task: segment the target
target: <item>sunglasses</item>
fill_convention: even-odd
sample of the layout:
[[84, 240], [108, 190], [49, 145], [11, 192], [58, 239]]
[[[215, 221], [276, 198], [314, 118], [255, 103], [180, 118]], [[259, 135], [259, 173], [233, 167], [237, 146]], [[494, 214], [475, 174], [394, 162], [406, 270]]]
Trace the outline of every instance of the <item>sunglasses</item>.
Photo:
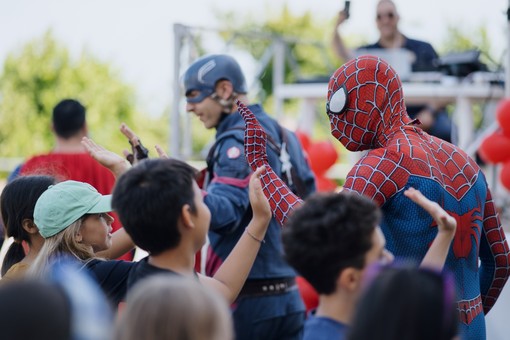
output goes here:
[[378, 13], [376, 17], [376, 19], [380, 21], [381, 20], [385, 17], [389, 18], [391, 20], [395, 18], [396, 16], [397, 15], [393, 12], [389, 12], [387, 13]]

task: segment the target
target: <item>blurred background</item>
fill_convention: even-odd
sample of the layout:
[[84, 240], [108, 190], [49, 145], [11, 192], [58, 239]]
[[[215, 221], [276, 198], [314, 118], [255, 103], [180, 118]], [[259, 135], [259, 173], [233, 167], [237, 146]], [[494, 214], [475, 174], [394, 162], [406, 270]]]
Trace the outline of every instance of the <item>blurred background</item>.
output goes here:
[[[214, 133], [203, 129], [198, 121], [190, 119], [184, 109], [180, 88], [176, 87], [180, 74], [192, 58], [208, 53], [230, 53], [237, 57], [247, 74], [252, 97], [263, 102], [269, 112], [274, 114], [290, 128], [298, 127], [303, 108], [299, 98], [275, 98], [274, 63], [274, 41], [284, 41], [287, 56], [283, 62], [281, 82], [292, 83], [305, 79], [326, 79], [343, 61], [335, 57], [330, 44], [338, 12], [344, 7], [344, 1], [272, 0], [268, 1], [207, 0], [166, 1], [162, 0], [139, 1], [135, 0], [0, 0], [0, 190], [11, 170], [30, 155], [49, 151], [54, 143], [50, 128], [51, 111], [60, 98], [71, 97], [80, 100], [87, 108], [87, 118], [91, 137], [98, 143], [118, 153], [127, 146], [125, 140], [118, 130], [120, 123], [125, 122], [136, 129], [147, 148], [159, 143], [176, 156], [198, 162], [203, 160], [204, 152]], [[441, 56], [474, 49], [480, 52], [480, 60], [493, 75], [503, 73], [506, 64], [508, 41], [507, 0], [482, 1], [444, 0], [410, 1], [394, 0], [401, 16], [400, 29], [406, 36], [430, 42]], [[378, 34], [374, 19], [376, 0], [351, 0], [349, 20], [341, 27], [346, 44], [353, 47], [377, 40]], [[508, 315], [507, 288], [488, 318], [488, 339], [504, 339], [510, 327], [503, 319]], [[327, 119], [323, 114], [324, 100], [318, 100], [308, 109], [319, 113], [307, 131], [313, 140], [331, 140]], [[486, 107], [488, 101], [479, 101], [471, 105], [474, 129], [478, 131], [488, 124], [485, 113], [494, 120], [495, 106]], [[339, 143], [334, 142], [339, 156], [331, 176], [341, 186], [343, 175], [352, 160]], [[501, 210], [505, 209], [507, 192], [499, 186], [495, 168], [491, 168], [489, 175], [494, 190], [499, 193]], [[448, 108], [451, 113], [456, 109], [454, 101]]]

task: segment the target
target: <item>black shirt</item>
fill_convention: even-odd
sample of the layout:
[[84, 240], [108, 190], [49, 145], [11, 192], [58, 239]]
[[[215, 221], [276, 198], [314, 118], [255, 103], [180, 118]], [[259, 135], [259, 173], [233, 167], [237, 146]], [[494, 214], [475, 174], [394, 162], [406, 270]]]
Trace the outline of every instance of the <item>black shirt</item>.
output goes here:
[[111, 303], [116, 307], [120, 302], [124, 300], [127, 290], [128, 275], [137, 263], [118, 260], [105, 260], [93, 259], [85, 264], [85, 268], [87, 268], [107, 296]]
[[129, 274], [127, 282], [127, 286], [128, 290], [132, 289], [134, 285], [144, 278], [160, 274], [181, 275], [176, 272], [151, 265], [148, 261], [148, 257], [145, 257], [135, 264], [134, 268]]

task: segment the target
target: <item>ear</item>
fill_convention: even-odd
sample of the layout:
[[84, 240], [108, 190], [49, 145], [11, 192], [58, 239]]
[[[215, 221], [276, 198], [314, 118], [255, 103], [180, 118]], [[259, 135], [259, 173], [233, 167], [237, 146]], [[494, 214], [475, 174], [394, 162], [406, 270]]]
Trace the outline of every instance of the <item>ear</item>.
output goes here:
[[25, 231], [30, 234], [36, 234], [38, 233], [38, 229], [33, 220], [27, 218], [22, 220], [22, 226]]
[[217, 83], [217, 84], [215, 88], [215, 91], [221, 99], [229, 99], [232, 95], [234, 91], [232, 83], [228, 80], [222, 80]]
[[192, 216], [191, 208], [189, 204], [184, 204], [181, 210], [181, 219], [185, 228], [195, 228]]
[[361, 287], [362, 279], [362, 270], [352, 267], [348, 267], [343, 270], [340, 274], [337, 279], [337, 285], [340, 285], [344, 289], [353, 292], [357, 291]]
[[77, 243], [81, 243], [83, 240], [83, 235], [81, 233], [81, 227], [80, 229], [75, 236], [75, 240]]

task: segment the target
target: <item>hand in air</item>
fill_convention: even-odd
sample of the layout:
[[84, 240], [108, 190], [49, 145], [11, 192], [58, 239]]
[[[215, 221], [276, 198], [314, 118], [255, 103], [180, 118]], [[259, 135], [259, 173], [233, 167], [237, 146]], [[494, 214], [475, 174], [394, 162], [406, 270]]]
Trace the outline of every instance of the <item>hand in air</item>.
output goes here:
[[128, 169], [130, 167], [126, 160], [119, 155], [97, 144], [91, 139], [87, 137], [83, 137], [81, 143], [87, 151], [95, 160], [118, 176]]
[[140, 160], [147, 158], [149, 153], [148, 149], [143, 146], [140, 140], [136, 134], [124, 123], [122, 123], [120, 129], [121, 132], [127, 137], [129, 142], [131, 146], [131, 153], [127, 150], [123, 151], [124, 155], [128, 161], [132, 164], [136, 163]]
[[251, 175], [250, 179], [249, 188], [249, 194], [250, 202], [252, 209], [254, 217], [256, 216], [270, 220], [272, 216], [270, 205], [262, 189], [261, 176], [266, 170], [265, 166], [257, 168], [255, 172]]

